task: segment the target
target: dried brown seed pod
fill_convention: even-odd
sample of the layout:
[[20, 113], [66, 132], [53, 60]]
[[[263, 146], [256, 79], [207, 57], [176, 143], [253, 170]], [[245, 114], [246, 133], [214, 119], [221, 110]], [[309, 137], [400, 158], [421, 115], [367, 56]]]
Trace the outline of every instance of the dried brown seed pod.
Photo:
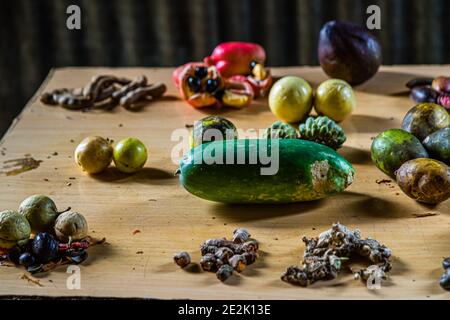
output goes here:
[[230, 258], [229, 263], [235, 271], [239, 272], [239, 273], [246, 269], [247, 265], [247, 260], [245, 256], [243, 255], [235, 255]]
[[217, 270], [216, 275], [219, 280], [222, 281], [222, 282], [227, 280], [233, 273], [233, 269], [230, 265], [226, 264], [224, 264]]
[[191, 259], [190, 254], [184, 251], [176, 254], [175, 254], [173, 258], [175, 263], [182, 268], [183, 268], [190, 264], [191, 263]]
[[213, 271], [213, 272], [217, 270], [217, 266], [216, 264], [217, 260], [214, 254], [211, 254], [209, 253], [201, 257], [200, 264], [201, 268], [205, 271]]
[[219, 248], [215, 253], [215, 257], [225, 263], [228, 263], [229, 259], [234, 255], [234, 253], [231, 249], [226, 247], [221, 247], [223, 248]]
[[233, 242], [238, 243], [243, 243], [247, 241], [251, 236], [249, 232], [245, 229], [243, 228], [239, 228], [233, 231]]

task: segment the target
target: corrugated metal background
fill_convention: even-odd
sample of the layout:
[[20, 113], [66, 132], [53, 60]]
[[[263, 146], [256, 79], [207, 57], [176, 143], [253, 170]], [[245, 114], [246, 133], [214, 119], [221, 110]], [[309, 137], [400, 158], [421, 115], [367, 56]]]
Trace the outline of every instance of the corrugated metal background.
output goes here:
[[[5, 0], [0, 9], [1, 42], [0, 53], [0, 108], [0, 133], [3, 132], [52, 67], [93, 65], [116, 66], [174, 66], [190, 60], [197, 60], [207, 55], [217, 43], [228, 40], [254, 41], [263, 45], [267, 49], [270, 66], [317, 64], [317, 39], [321, 26], [329, 20], [338, 19], [364, 24], [367, 18], [366, 9], [371, 4], [380, 5], [382, 14], [382, 29], [376, 32], [382, 44], [385, 64], [429, 64], [450, 62], [450, 1], [444, 0], [214, 0]], [[69, 32], [66, 27], [66, 8], [71, 4], [78, 4], [82, 10], [82, 30]]]

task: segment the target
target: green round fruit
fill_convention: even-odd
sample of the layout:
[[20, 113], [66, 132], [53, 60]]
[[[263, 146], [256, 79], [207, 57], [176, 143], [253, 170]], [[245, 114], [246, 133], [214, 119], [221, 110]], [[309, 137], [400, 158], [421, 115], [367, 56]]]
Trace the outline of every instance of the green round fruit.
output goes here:
[[281, 120], [288, 123], [293, 123], [302, 121], [308, 116], [312, 108], [313, 96], [311, 86], [304, 79], [293, 76], [286, 76], [277, 81], [270, 90], [269, 98], [268, 100], [271, 111]]
[[193, 148], [205, 142], [220, 140], [237, 139], [238, 135], [237, 130], [234, 124], [230, 121], [223, 117], [219, 116], [209, 116], [207, 117], [195, 122], [190, 138], [190, 147]]
[[33, 195], [23, 200], [19, 207], [19, 213], [27, 219], [31, 227], [32, 233], [44, 232], [53, 229], [54, 224], [56, 219], [60, 213], [57, 210], [57, 208], [53, 200], [48, 197], [44, 195]]
[[80, 240], [84, 238], [88, 235], [88, 225], [86, 220], [83, 215], [79, 213], [71, 211], [66, 212], [61, 214], [56, 220], [54, 229], [57, 237], [60, 241], [67, 242]]
[[424, 103], [416, 106], [411, 109], [406, 115], [403, 120], [402, 129], [412, 134], [422, 141], [428, 136], [434, 132], [446, 127], [450, 125], [450, 116], [445, 108], [437, 104], [431, 103]]
[[423, 144], [429, 153], [431, 157], [441, 161], [450, 166], [450, 127], [446, 127], [435, 132], [430, 135], [424, 139]]
[[282, 122], [283, 121], [275, 121], [270, 127], [266, 129], [263, 135], [264, 140], [265, 139], [277, 139], [275, 138], [284, 139], [297, 139], [298, 137], [297, 131], [290, 124]]
[[112, 153], [113, 153], [110, 141], [98, 136], [92, 136], [84, 139], [77, 147], [75, 151], [75, 160], [78, 165], [82, 168], [82, 170], [90, 174], [98, 173], [103, 171], [110, 165], [112, 158]]
[[352, 87], [345, 81], [337, 79], [331, 79], [324, 82], [317, 88], [315, 96], [315, 105], [314, 105], [316, 112], [320, 115], [324, 115], [337, 122], [343, 121], [346, 117], [352, 113], [356, 105], [356, 99]]
[[417, 138], [411, 134], [401, 129], [390, 129], [381, 133], [373, 140], [371, 148], [371, 156], [374, 163], [379, 169], [391, 177], [395, 178], [395, 171], [399, 169], [406, 161], [418, 158], [428, 158], [428, 153]]
[[418, 158], [406, 162], [396, 171], [396, 179], [399, 186], [405, 194], [419, 202], [436, 205], [450, 198], [450, 167], [439, 161], [427, 158]]
[[133, 173], [139, 171], [145, 164], [147, 160], [147, 150], [144, 144], [139, 140], [135, 138], [130, 137], [124, 139], [120, 141], [114, 146], [113, 153], [113, 159], [116, 166], [119, 171], [126, 173]]
[[7, 210], [0, 212], [0, 248], [5, 249], [9, 249], [17, 245], [21, 246], [22, 245], [26, 244], [30, 237], [31, 231], [30, 225], [26, 218], [15, 211]]

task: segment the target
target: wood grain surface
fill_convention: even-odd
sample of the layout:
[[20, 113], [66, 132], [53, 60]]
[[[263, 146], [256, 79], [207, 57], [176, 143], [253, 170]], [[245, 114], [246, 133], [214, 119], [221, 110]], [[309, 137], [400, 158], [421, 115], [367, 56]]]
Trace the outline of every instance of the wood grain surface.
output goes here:
[[[166, 99], [148, 105], [141, 112], [131, 112], [118, 108], [112, 112], [81, 113], [44, 105], [34, 96], [0, 143], [0, 171], [4, 171], [5, 161], [22, 158], [27, 155], [41, 161], [39, 168], [14, 176], [0, 175], [0, 209], [17, 209], [20, 202], [29, 195], [39, 193], [50, 195], [61, 209], [69, 206], [85, 215], [90, 227], [90, 234], [97, 238], [106, 237], [107, 244], [90, 248], [90, 258], [81, 266], [81, 290], [68, 290], [66, 284], [68, 276], [67, 265], [38, 276], [41, 286], [20, 278], [24, 270], [14, 267], [0, 267], [0, 295], [80, 296], [213, 299], [381, 299], [424, 298], [449, 299], [450, 295], [439, 287], [438, 280], [443, 271], [441, 266], [442, 258], [450, 255], [450, 201], [433, 208], [421, 205], [406, 197], [394, 183], [376, 183], [386, 177], [371, 163], [369, 150], [372, 137], [383, 130], [400, 126], [403, 115], [414, 105], [404, 93], [404, 83], [415, 76], [449, 74], [450, 66], [405, 66], [401, 67], [383, 67], [374, 79], [356, 89], [357, 110], [342, 124], [349, 138], [341, 152], [357, 169], [355, 182], [342, 194], [317, 202], [273, 206], [225, 205], [208, 202], [190, 195], [179, 184], [173, 174], [177, 166], [171, 159], [172, 148], [179, 142], [170, 140], [172, 132], [209, 114], [221, 113], [243, 129], [262, 129], [276, 120], [263, 99], [244, 110], [224, 109], [196, 110], [180, 100], [171, 80], [171, 69], [137, 68], [65, 68], [52, 71], [40, 91], [63, 87], [81, 87], [96, 74], [114, 74], [131, 77], [144, 73], [152, 82], [163, 81], [169, 86]], [[361, 230], [363, 236], [372, 236], [394, 250], [393, 269], [388, 280], [380, 290], [369, 290], [346, 271], [335, 281], [318, 283], [308, 288], [292, 286], [281, 281], [280, 276], [287, 266], [299, 263], [304, 247], [300, 239], [302, 235], [313, 236], [329, 228], [336, 221]], [[200, 259], [199, 246], [203, 240], [213, 237], [230, 236], [235, 227], [246, 227], [261, 244], [262, 255], [257, 262], [240, 275], [234, 277], [221, 284], [212, 273], [201, 272], [198, 268], [180, 269], [172, 261], [173, 254], [181, 250], [190, 251], [195, 262]], [[134, 175], [119, 174], [113, 167], [101, 175], [89, 176], [80, 171], [73, 159], [73, 152], [78, 142], [88, 135], [99, 135], [116, 140], [129, 136], [139, 137], [148, 146], [149, 158], [144, 170]], [[315, 87], [326, 78], [319, 68], [275, 68], [274, 75], [297, 75], [305, 78]], [[430, 212], [438, 215], [420, 218], [415, 216]]]

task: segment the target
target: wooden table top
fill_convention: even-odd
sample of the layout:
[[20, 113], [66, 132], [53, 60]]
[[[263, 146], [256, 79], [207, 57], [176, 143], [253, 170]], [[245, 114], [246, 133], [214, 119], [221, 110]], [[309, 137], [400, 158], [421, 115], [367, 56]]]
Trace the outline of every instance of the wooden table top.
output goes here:
[[[87, 296], [113, 297], [235, 299], [336, 299], [431, 298], [450, 299], [450, 294], [439, 287], [438, 280], [443, 271], [441, 264], [443, 257], [450, 256], [450, 200], [433, 209], [423, 206], [406, 197], [394, 183], [376, 183], [378, 179], [387, 178], [371, 163], [369, 150], [372, 138], [384, 129], [400, 127], [403, 116], [414, 104], [403, 92], [405, 82], [418, 75], [436, 76], [450, 73], [450, 66], [404, 66], [400, 67], [383, 67], [377, 76], [365, 85], [356, 88], [357, 107], [353, 115], [343, 122], [348, 139], [341, 152], [357, 169], [355, 182], [342, 194], [318, 202], [271, 206], [231, 206], [209, 202], [190, 195], [180, 186], [173, 174], [177, 166], [171, 159], [171, 150], [178, 142], [170, 140], [172, 132], [209, 114], [221, 113], [243, 129], [262, 129], [276, 120], [263, 98], [246, 109], [196, 110], [180, 100], [171, 80], [171, 69], [139, 68], [66, 68], [53, 71], [36, 95], [25, 108], [0, 143], [0, 164], [5, 172], [9, 160], [30, 156], [42, 161], [37, 169], [12, 176], [0, 175], [0, 209], [17, 209], [22, 200], [33, 193], [47, 194], [54, 199], [59, 208], [71, 207], [86, 216], [93, 237], [106, 237], [108, 244], [92, 247], [87, 261], [81, 265], [81, 290], [68, 290], [66, 284], [68, 275], [66, 265], [38, 276], [41, 286], [20, 278], [25, 270], [14, 267], [0, 267], [0, 295]], [[344, 273], [336, 280], [318, 283], [307, 288], [296, 287], [280, 281], [280, 276], [287, 266], [299, 263], [304, 247], [300, 239], [302, 235], [315, 236], [338, 221], [352, 228], [359, 228], [365, 238], [370, 235], [394, 250], [393, 269], [388, 280], [380, 290], [369, 290], [360, 281], [353, 281], [351, 273]], [[44, 105], [37, 99], [40, 93], [56, 88], [82, 86], [96, 74], [115, 74], [130, 77], [145, 74], [151, 82], [162, 81], [168, 85], [167, 98], [149, 105], [141, 112], [131, 112], [118, 108], [112, 112], [82, 113]], [[228, 236], [238, 227], [246, 227], [261, 244], [262, 255], [253, 266], [225, 283], [220, 283], [213, 274], [192, 269], [182, 270], [172, 262], [173, 253], [183, 250], [191, 252], [193, 260], [199, 262], [199, 244], [207, 238]], [[144, 170], [134, 175], [123, 175], [113, 169], [96, 176], [84, 175], [74, 163], [73, 152], [78, 142], [88, 135], [99, 135], [117, 140], [129, 136], [138, 137], [148, 146], [149, 158]], [[314, 87], [326, 78], [319, 67], [274, 68], [274, 75], [298, 75], [311, 82]], [[429, 211], [438, 215], [423, 218], [413, 217]]]

